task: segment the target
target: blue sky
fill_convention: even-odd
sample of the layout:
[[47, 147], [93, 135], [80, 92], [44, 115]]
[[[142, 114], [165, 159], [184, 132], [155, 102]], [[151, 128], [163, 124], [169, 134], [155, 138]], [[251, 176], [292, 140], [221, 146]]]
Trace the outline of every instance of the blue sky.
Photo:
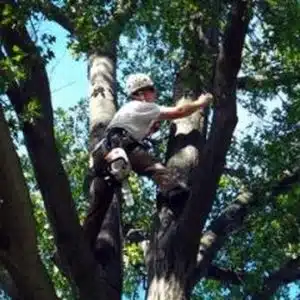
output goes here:
[[87, 74], [87, 62], [83, 59], [76, 61], [67, 48], [67, 33], [59, 26], [49, 22], [45, 22], [40, 28], [41, 32], [51, 34], [56, 37], [56, 41], [52, 49], [55, 54], [55, 58], [49, 64], [47, 68], [52, 96], [53, 108], [61, 107], [66, 108], [72, 106], [82, 98], [87, 96], [88, 87]]

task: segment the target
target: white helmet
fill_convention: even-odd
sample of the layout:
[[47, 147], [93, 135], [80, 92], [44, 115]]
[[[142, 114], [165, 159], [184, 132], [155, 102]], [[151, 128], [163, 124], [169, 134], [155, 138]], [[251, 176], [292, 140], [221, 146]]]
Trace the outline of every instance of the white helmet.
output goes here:
[[141, 89], [149, 87], [152, 88], [154, 87], [154, 83], [151, 78], [147, 75], [142, 73], [135, 73], [137, 74], [132, 74], [127, 77], [126, 86], [126, 88], [128, 96], [132, 96], [134, 93]]

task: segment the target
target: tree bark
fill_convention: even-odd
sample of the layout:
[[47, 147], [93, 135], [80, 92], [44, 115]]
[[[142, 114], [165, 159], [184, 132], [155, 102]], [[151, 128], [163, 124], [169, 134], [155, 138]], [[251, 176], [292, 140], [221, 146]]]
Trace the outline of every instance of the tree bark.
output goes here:
[[[230, 145], [233, 132], [237, 121], [236, 112], [236, 79], [241, 63], [241, 55], [245, 36], [249, 20], [248, 11], [249, 7], [247, 1], [238, 0], [233, 2], [229, 19], [223, 42], [220, 47], [217, 61], [211, 73], [211, 79], [213, 79], [213, 93], [215, 97], [214, 115], [208, 140], [207, 142], [195, 127], [198, 139], [194, 137], [187, 142], [185, 133], [189, 133], [189, 127], [183, 123], [177, 122], [183, 128], [182, 135], [178, 134], [174, 137], [175, 142], [171, 140], [173, 149], [168, 152], [175, 156], [182, 151], [181, 146], [193, 145], [198, 153], [190, 155], [188, 161], [169, 159], [170, 164], [175, 161], [174, 165], [186, 171], [189, 176], [192, 192], [190, 199], [185, 203], [174, 203], [163, 205], [159, 209], [157, 221], [155, 225], [154, 234], [147, 255], [149, 282], [148, 299], [189, 299], [193, 287], [189, 282], [196, 266], [196, 259], [202, 230], [211, 209], [219, 180], [224, 166], [226, 154]], [[189, 125], [194, 124], [189, 120]]]
[[[148, 270], [148, 279], [149, 285], [147, 299], [189, 299], [190, 292], [187, 288], [187, 275], [191, 270], [191, 262], [186, 254], [176, 240], [178, 239], [178, 224], [184, 209], [186, 199], [182, 199], [175, 203], [164, 203], [160, 204], [160, 195], [158, 195], [158, 212], [156, 221], [154, 225], [153, 234], [146, 258]], [[172, 121], [166, 157], [168, 167], [174, 169], [178, 176], [184, 181], [189, 182], [191, 174], [199, 162], [199, 158], [206, 139], [208, 111], [203, 111], [199, 110], [188, 117]], [[177, 105], [182, 103], [194, 101], [201, 93], [203, 87], [207, 87], [211, 85], [211, 79], [208, 75], [204, 81], [202, 73], [214, 73], [210, 70], [197, 69], [202, 64], [198, 54], [206, 50], [202, 41], [196, 41], [198, 53], [193, 55], [189, 53], [187, 57], [188, 62], [184, 61], [184, 66], [180, 69], [176, 75], [173, 94], [174, 101]], [[197, 30], [199, 25], [193, 27]]]
[[5, 233], [6, 237], [5, 245], [2, 244], [0, 259], [9, 272], [17, 286], [18, 290], [18, 298], [23, 299], [48, 299], [50, 300], [57, 299], [54, 288], [38, 254], [36, 234], [36, 226], [33, 215], [33, 211], [29, 194], [21, 168], [20, 162], [15, 150], [9, 131], [8, 127], [5, 121], [3, 112], [0, 106], [0, 180], [1, 184], [0, 188], [1, 208], [0, 206], [1, 220], [1, 231]]
[[[188, 237], [191, 241], [200, 236], [203, 227], [211, 210], [219, 179], [223, 171], [227, 152], [230, 145], [234, 129], [237, 122], [236, 107], [236, 80], [237, 74], [240, 68], [243, 45], [249, 21], [249, 9], [247, 1], [239, 0], [233, 2], [227, 27], [224, 35], [223, 42], [220, 47], [215, 73], [213, 91], [215, 99], [215, 105], [213, 118], [209, 137], [201, 155], [201, 160], [198, 166], [192, 175], [192, 182], [194, 195], [201, 195], [201, 202], [197, 197], [193, 197], [187, 204], [183, 220], [181, 224], [182, 236]], [[196, 228], [192, 232], [190, 228]]]
[[100, 53], [94, 52], [89, 57], [88, 75], [89, 81], [89, 93], [90, 127], [91, 140], [90, 143], [91, 149], [100, 140], [102, 139], [106, 127], [116, 112], [116, 88], [115, 84], [116, 80], [116, 47], [113, 43], [108, 51]]
[[[92, 246], [95, 239], [94, 250], [97, 261], [104, 269], [109, 284], [114, 287], [116, 292], [113, 299], [120, 299], [121, 295], [123, 274], [122, 269], [122, 243], [120, 205], [120, 195], [115, 191], [101, 190], [100, 181], [95, 177], [91, 183], [94, 187], [90, 191], [90, 197], [97, 205], [98, 209], [96, 218], [101, 221], [91, 225], [95, 228], [91, 229], [96, 236], [90, 236]], [[94, 52], [89, 57], [89, 65], [88, 74], [90, 86], [89, 98], [90, 114], [90, 151], [102, 139], [106, 128], [116, 111], [116, 46], [114, 41], [110, 46], [106, 45], [107, 52]], [[91, 157], [90, 163], [90, 167], [99, 168], [94, 163]], [[88, 217], [85, 221], [86, 225], [89, 220]]]
[[[44, 63], [41, 58], [38, 51], [24, 27], [20, 26], [10, 28], [2, 26], [1, 30], [4, 46], [8, 55], [13, 55], [12, 46], [16, 45], [27, 54], [26, 58], [23, 63], [28, 73], [27, 78], [21, 82], [19, 88], [9, 89], [7, 93], [23, 126], [25, 141], [34, 169], [36, 178], [44, 200], [47, 212], [53, 231], [61, 260], [66, 264], [70, 274], [77, 286], [81, 299], [89, 299], [110, 298], [116, 291], [107, 283], [102, 268], [96, 262], [85, 240], [72, 197], [67, 176], [63, 168], [55, 141], [53, 127], [53, 117], [48, 78]], [[34, 100], [38, 105], [38, 114], [32, 118], [24, 119], [28, 104]]]
[[[166, 203], [158, 204], [159, 210], [153, 231], [154, 231], [147, 256], [148, 278], [149, 286], [147, 294], [147, 299], [188, 299], [188, 295], [186, 289], [186, 274], [188, 273], [189, 265], [178, 248], [176, 250], [176, 230], [179, 218], [184, 207], [184, 199], [175, 205]], [[191, 173], [197, 164], [199, 159], [200, 151], [205, 141], [206, 129], [206, 116], [204, 112], [198, 111], [185, 118], [172, 121], [170, 135], [168, 143], [168, 150], [166, 155], [168, 167], [173, 169], [184, 181], [188, 182]], [[186, 87], [184, 82], [183, 77], [188, 77], [193, 75], [192, 67], [180, 71], [177, 75], [175, 83], [174, 95], [176, 104], [193, 101], [200, 94], [199, 85]], [[160, 195], [158, 195], [158, 202], [160, 202]], [[189, 90], [188, 94], [184, 91]]]

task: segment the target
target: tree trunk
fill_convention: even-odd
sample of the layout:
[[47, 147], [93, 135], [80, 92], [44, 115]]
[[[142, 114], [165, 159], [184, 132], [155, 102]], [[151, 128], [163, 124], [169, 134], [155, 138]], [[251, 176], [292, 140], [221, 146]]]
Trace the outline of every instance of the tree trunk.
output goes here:
[[[121, 254], [122, 244], [120, 216], [120, 199], [118, 193], [101, 190], [100, 181], [93, 179], [91, 184], [93, 184], [93, 188], [91, 191], [90, 197], [98, 208], [96, 213], [97, 222], [95, 222], [91, 230], [96, 235], [88, 237], [95, 243], [95, 253], [97, 261], [104, 269], [107, 282], [114, 288], [115, 294], [109, 299], [120, 299], [122, 288], [122, 261]], [[101, 53], [95, 52], [89, 56], [89, 66], [88, 73], [90, 85], [89, 105], [90, 109], [90, 151], [102, 138], [105, 130], [116, 111], [116, 47], [114, 42], [106, 53]], [[96, 167], [91, 157], [90, 162], [90, 167]]]
[[[172, 275], [162, 274], [160, 278], [155, 276], [152, 281], [149, 287], [147, 299], [150, 300], [184, 300], [188, 299], [185, 293], [185, 281], [184, 274], [179, 275], [179, 274], [172, 273]], [[178, 262], [173, 262], [176, 264]]]
[[16, 284], [18, 289], [18, 299], [41, 299], [50, 300], [57, 299], [54, 289], [38, 254], [35, 224], [31, 202], [22, 172], [20, 163], [13, 145], [9, 130], [4, 118], [2, 109], [0, 106], [0, 180], [1, 184], [0, 188], [1, 204], [0, 210], [1, 214], [1, 229], [6, 235], [6, 240], [5, 245], [2, 244], [0, 259], [9, 272]]
[[[195, 265], [196, 250], [194, 253], [187, 252], [184, 246], [186, 241], [184, 236], [178, 236], [178, 225], [185, 207], [187, 199], [179, 199], [174, 203], [164, 203], [159, 209], [155, 226], [154, 233], [146, 258], [149, 278], [148, 300], [169, 299], [176, 300], [189, 299], [190, 291], [188, 280]], [[208, 112], [199, 110], [188, 117], [172, 121], [166, 157], [167, 159], [167, 167], [175, 169], [177, 174], [186, 182], [190, 182], [190, 178], [193, 170], [198, 165], [201, 152], [206, 140], [207, 122]], [[201, 93], [203, 88], [211, 85], [212, 78], [207, 74], [212, 74], [211, 70], [203, 70], [199, 69], [200, 61], [200, 54], [203, 50], [204, 45], [197, 40], [198, 54], [194, 55], [189, 54], [187, 58], [188, 63], [184, 62], [185, 67], [180, 69], [176, 76], [175, 81], [173, 98], [176, 105], [186, 102], [194, 101]], [[204, 82], [202, 71], [207, 75]], [[160, 195], [158, 195], [158, 203], [160, 200]]]
[[88, 77], [90, 86], [89, 89], [90, 129], [91, 139], [90, 143], [92, 148], [102, 137], [105, 129], [108, 124], [116, 112], [116, 88], [115, 84], [116, 80], [116, 46], [112, 44], [110, 51], [106, 53], [100, 53], [94, 52], [89, 57]]
[[[60, 257], [77, 287], [75, 293], [79, 294], [80, 299], [90, 299], [109, 298], [114, 292], [113, 288], [105, 282], [105, 274], [101, 266], [97, 264], [85, 240], [72, 196], [68, 179], [64, 170], [54, 137], [52, 105], [48, 79], [44, 62], [41, 57], [38, 50], [32, 41], [25, 27], [20, 26], [16, 29], [7, 27], [1, 28], [5, 48], [8, 55], [13, 55], [13, 48], [15, 44], [27, 54], [24, 64], [28, 74], [25, 80], [12, 86], [7, 92], [22, 125], [26, 146], [33, 165], [36, 178], [41, 191], [49, 219], [53, 230], [56, 243]], [[26, 110], [31, 101], [36, 101], [38, 111], [31, 117], [25, 120]]]
[[[220, 48], [218, 56], [213, 55], [215, 51], [211, 52], [212, 62], [209, 76], [205, 73], [209, 81], [205, 83], [213, 90], [216, 106], [208, 139], [206, 141], [206, 129], [205, 118], [197, 124], [196, 118], [192, 116], [173, 124], [173, 135], [169, 143], [169, 166], [177, 168], [189, 178], [192, 191], [191, 197], [185, 203], [182, 198], [171, 203], [164, 203], [159, 207], [158, 216], [150, 246], [146, 257], [149, 279], [148, 299], [154, 300], [163, 299], [189, 299], [193, 286], [190, 281], [197, 265], [197, 256], [202, 230], [210, 212], [216, 192], [218, 181], [222, 173], [226, 155], [236, 123], [236, 76], [240, 66], [242, 49], [249, 18], [245, 17], [249, 8], [247, 2], [240, 0], [236, 0], [232, 5], [232, 9], [223, 43]], [[183, 94], [184, 82], [179, 81], [174, 95]], [[194, 80], [193, 71], [178, 77], [183, 79], [189, 76]], [[209, 264], [202, 264], [202, 278], [205, 274]], [[200, 79], [194, 86], [200, 88], [203, 83]], [[199, 48], [198, 58], [205, 49]], [[194, 65], [199, 67], [199, 61], [195, 60]], [[193, 55], [193, 59], [197, 59], [197, 55]], [[209, 44], [216, 44], [214, 40]], [[195, 88], [192, 92], [198, 91]], [[236, 45], [234, 49], [230, 48]], [[208, 259], [209, 263], [212, 257]]]

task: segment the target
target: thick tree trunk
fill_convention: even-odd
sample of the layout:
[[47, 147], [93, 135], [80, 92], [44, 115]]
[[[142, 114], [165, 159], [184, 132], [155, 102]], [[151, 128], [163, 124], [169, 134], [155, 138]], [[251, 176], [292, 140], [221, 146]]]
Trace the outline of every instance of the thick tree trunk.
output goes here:
[[[184, 245], [186, 241], [183, 236], [179, 240], [178, 231], [178, 224], [181, 218], [187, 199], [180, 199], [174, 203], [164, 203], [159, 209], [153, 237], [147, 255], [148, 279], [149, 284], [148, 295], [148, 300], [169, 299], [180, 300], [189, 299], [190, 293], [188, 282], [189, 277], [195, 265], [195, 255], [186, 252]], [[176, 169], [179, 176], [186, 182], [190, 182], [192, 172], [198, 164], [202, 149], [206, 141], [207, 127], [207, 111], [201, 111], [199, 110], [188, 117], [172, 121], [166, 157], [167, 161], [167, 167]], [[200, 70], [197, 66], [201, 65], [199, 53], [204, 51], [202, 42], [197, 41], [198, 51], [197, 55], [187, 58], [188, 63], [184, 62], [185, 67], [178, 71], [175, 81], [173, 98], [176, 105], [195, 100], [201, 93], [203, 88], [211, 85], [212, 77], [212, 70]], [[202, 72], [207, 75], [204, 82]], [[160, 195], [158, 195], [158, 201], [160, 201]]]
[[0, 206], [1, 220], [1, 231], [5, 233], [6, 240], [4, 244], [2, 238], [0, 259], [9, 272], [16, 284], [18, 289], [18, 299], [38, 300], [42, 299], [49, 300], [57, 299], [54, 289], [38, 254], [35, 223], [29, 193], [25, 183], [21, 168], [3, 113], [1, 106], [0, 109], [0, 180], [1, 184], [0, 188], [1, 208]]
[[[148, 278], [149, 286], [147, 299], [152, 300], [156, 300], [161, 299], [165, 300], [172, 299], [189, 299], [189, 290], [187, 284], [190, 272], [193, 268], [193, 262], [184, 256], [181, 248], [176, 240], [177, 232], [177, 224], [185, 204], [184, 199], [180, 202], [170, 206], [164, 204], [160, 210], [158, 216], [156, 232], [152, 240], [148, 255]], [[204, 113], [199, 111], [186, 118], [182, 119], [174, 120], [171, 125], [171, 129], [168, 146], [167, 159], [167, 167], [176, 169], [184, 181], [188, 181], [193, 168], [197, 165], [199, 159], [200, 151], [205, 141], [206, 127], [206, 117]], [[183, 92], [186, 88], [180, 78], [182, 74], [179, 73], [175, 84], [175, 98], [176, 104], [192, 101], [200, 94], [199, 90], [195, 88], [189, 91], [194, 97], [185, 96]], [[191, 71], [188, 75], [192, 76]], [[184, 70], [185, 74], [188, 71]]]
[[[176, 299], [185, 300], [189, 298], [185, 293], [185, 274], [181, 274], [181, 275], [173, 273], [171, 275], [163, 274], [159, 279], [156, 275], [153, 279], [149, 287], [147, 300], [172, 300]], [[178, 262], [173, 262], [176, 264]]]
[[[106, 284], [105, 274], [101, 266], [97, 264], [85, 240], [71, 193], [69, 182], [63, 167], [55, 141], [53, 125], [53, 116], [49, 85], [45, 65], [27, 31], [23, 26], [16, 28], [0, 27], [6, 52], [9, 55], [13, 55], [13, 48], [15, 44], [27, 54], [26, 58], [23, 63], [29, 75], [19, 85], [15, 83], [7, 92], [8, 95], [23, 126], [23, 131], [27, 148], [34, 168], [36, 178], [40, 188], [50, 222], [52, 226], [59, 255], [76, 285], [76, 291], [81, 299], [89, 299], [110, 298], [114, 291], [112, 287]], [[38, 110], [31, 118], [23, 119], [27, 109], [32, 100], [36, 102]]]
[[[122, 264], [121, 253], [122, 245], [120, 215], [120, 204], [118, 192], [112, 193], [100, 188], [101, 180], [92, 180], [93, 188], [89, 191], [92, 193], [90, 197], [94, 202], [98, 208], [95, 212], [95, 217], [98, 221], [90, 225], [96, 228], [90, 229], [96, 236], [90, 236], [94, 245], [94, 251], [98, 262], [104, 269], [107, 282], [114, 288], [115, 293], [111, 299], [121, 299], [122, 281]], [[96, 143], [100, 141], [108, 124], [112, 118], [116, 110], [116, 47], [114, 43], [106, 53], [99, 53], [95, 52], [89, 56], [89, 68], [88, 73], [90, 85], [89, 105], [90, 109], [90, 149], [92, 150]], [[89, 166], [97, 168], [91, 158]]]
[[112, 46], [109, 53], [94, 53], [89, 56], [89, 69], [88, 67], [89, 89], [90, 129], [91, 137], [91, 147], [101, 140], [104, 130], [112, 118], [116, 111], [116, 98], [115, 100], [116, 92], [116, 60], [115, 45]]
[[[177, 168], [189, 178], [192, 189], [192, 194], [189, 200], [185, 203], [179, 200], [173, 203], [167, 203], [159, 207], [158, 218], [153, 238], [146, 257], [148, 266], [149, 284], [148, 299], [154, 300], [163, 299], [189, 299], [193, 286], [191, 282], [197, 263], [197, 255], [203, 227], [211, 209], [216, 191], [218, 181], [222, 173], [226, 155], [237, 120], [235, 99], [236, 87], [236, 76], [240, 66], [243, 43], [249, 19], [246, 17], [248, 9], [247, 1], [237, 0], [232, 5], [232, 9], [223, 43], [220, 47], [220, 51], [216, 63], [213, 63], [209, 78], [209, 85], [213, 90], [216, 105], [212, 122], [209, 138], [205, 141], [205, 122], [199, 122], [203, 127], [197, 127], [193, 117], [174, 123], [173, 130], [174, 135], [169, 144], [169, 165]], [[202, 264], [202, 277], [205, 276], [208, 264]], [[236, 45], [233, 52], [230, 45]], [[211, 261], [212, 257], [208, 256], [207, 261]], [[204, 83], [198, 82], [198, 86]], [[190, 137], [194, 130], [194, 136]]]
[[[147, 300], [182, 300], [189, 299], [189, 294], [188, 279], [191, 271], [194, 267], [194, 262], [191, 257], [186, 256], [184, 249], [178, 242], [177, 227], [187, 199], [180, 199], [177, 203], [163, 204], [158, 213], [158, 217], [154, 236], [151, 243], [147, 256], [148, 264], [148, 278], [149, 286], [147, 296]], [[198, 111], [190, 116], [182, 119], [174, 120], [171, 125], [170, 137], [169, 138], [167, 155], [167, 167], [175, 169], [178, 174], [184, 181], [189, 182], [192, 170], [198, 165], [201, 149], [205, 142], [207, 117], [203, 111]], [[189, 96], [185, 95], [187, 88], [181, 78], [194, 76], [192, 70], [185, 70], [179, 72], [176, 79], [174, 93], [175, 103], [178, 104], [195, 100], [200, 94], [200, 82], [193, 88], [189, 87]], [[160, 201], [160, 195], [157, 200]]]

